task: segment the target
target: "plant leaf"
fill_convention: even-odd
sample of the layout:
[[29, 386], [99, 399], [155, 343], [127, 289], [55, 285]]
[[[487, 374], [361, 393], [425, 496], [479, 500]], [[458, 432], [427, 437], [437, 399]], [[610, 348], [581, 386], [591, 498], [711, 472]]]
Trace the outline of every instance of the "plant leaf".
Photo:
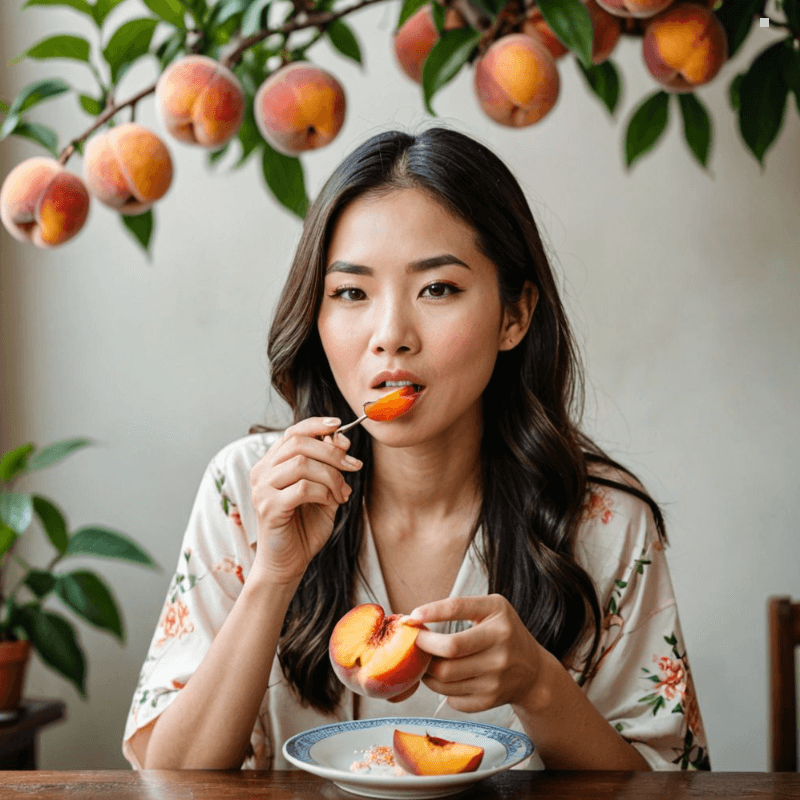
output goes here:
[[395, 30], [395, 34], [399, 28], [422, 7], [430, 3], [432, 0], [404, 0], [398, 20]]
[[340, 19], [336, 19], [326, 27], [326, 32], [333, 46], [343, 55], [352, 59], [363, 66], [362, 56], [359, 44], [355, 35], [350, 27]]
[[56, 584], [56, 577], [49, 572], [35, 569], [30, 569], [22, 582], [40, 599], [44, 598], [53, 588]]
[[9, 527], [0, 521], [0, 560], [4, 556], [18, 538], [18, 535]]
[[248, 103], [243, 121], [237, 135], [241, 148], [241, 154], [238, 160], [233, 167], [235, 169], [242, 167], [263, 142], [263, 139], [255, 121], [252, 103]]
[[81, 12], [93, 19], [93, 12], [92, 8], [86, 0], [29, 0], [23, 5], [21, 10], [34, 6], [60, 6], [69, 7]]
[[785, 42], [779, 41], [759, 54], [743, 77], [740, 88], [739, 129], [744, 141], [764, 168], [763, 157], [774, 142], [783, 122], [789, 88], [783, 76], [782, 51]]
[[0, 495], [0, 522], [12, 529], [16, 534], [20, 535], [25, 532], [31, 523], [33, 515], [33, 505], [31, 495], [27, 494], [3, 491]]
[[577, 55], [584, 67], [588, 69], [592, 66], [592, 56], [593, 28], [591, 18], [585, 5], [579, 0], [539, 0], [538, 6], [546, 23], [553, 31], [559, 39]]
[[74, 629], [70, 622], [61, 615], [41, 610], [37, 603], [29, 603], [16, 609], [16, 616], [44, 663], [71, 681], [82, 696], [86, 697], [85, 685], [86, 665], [84, 654], [77, 641]]
[[104, 104], [88, 95], [84, 94], [79, 94], [79, 102], [84, 111], [90, 115], [97, 116], [104, 110]]
[[35, 450], [35, 445], [32, 443], [27, 443], [14, 448], [7, 452], [0, 457], [0, 481], [8, 482], [25, 470], [25, 465], [29, 454]]
[[728, 92], [730, 104], [734, 111], [738, 111], [740, 109], [741, 99], [740, 95], [741, 87], [741, 83], [744, 77], [745, 73], [739, 73], [731, 81]]
[[767, 0], [730, 0], [714, 12], [718, 19], [722, 24], [726, 33], [728, 48], [728, 61], [735, 55], [751, 30], [755, 16], [764, 16], [764, 10]]
[[268, 143], [263, 141], [262, 172], [267, 185], [281, 204], [300, 218], [304, 218], [309, 204], [305, 189], [303, 168], [299, 158], [287, 156], [273, 149]]
[[57, 134], [51, 129], [38, 123], [34, 123], [23, 120], [19, 120], [10, 133], [12, 135], [28, 139], [40, 145], [50, 152], [54, 157], [58, 158], [58, 145]]
[[630, 167], [632, 163], [651, 149], [664, 132], [668, 120], [669, 104], [669, 98], [666, 91], [660, 90], [652, 94], [642, 102], [631, 118], [626, 133], [625, 150], [626, 166]]
[[107, 529], [95, 527], [84, 527], [76, 531], [70, 538], [64, 556], [95, 556], [122, 560], [147, 566], [160, 570], [159, 566], [153, 560], [137, 543], [125, 535]]
[[184, 17], [186, 9], [178, 0], [142, 0], [147, 7], [163, 20], [177, 28], [185, 29], [185, 22]]
[[261, 29], [261, 14], [263, 10], [268, 12], [270, 0], [255, 0], [245, 11], [242, 18], [241, 31], [241, 35], [245, 37], [252, 35]]
[[17, 124], [19, 115], [35, 105], [49, 98], [53, 98], [71, 90], [70, 86], [61, 79], [44, 79], [32, 83], [22, 89], [10, 106], [6, 118], [0, 131], [0, 140], [6, 138]]
[[783, 75], [785, 81], [795, 96], [796, 106], [800, 114], [800, 49], [795, 51], [789, 38], [784, 41], [785, 46], [782, 53], [783, 57]]
[[427, 57], [423, 66], [422, 75], [422, 82], [425, 106], [432, 116], [436, 116], [430, 104], [433, 95], [437, 92], [453, 78], [467, 61], [477, 45], [478, 41], [481, 37], [481, 33], [467, 25], [466, 27], [447, 31], [437, 40]]
[[96, 0], [95, 6], [93, 8], [92, 14], [98, 27], [102, 27], [105, 20], [113, 9], [124, 0]]
[[707, 167], [707, 160], [710, 148], [711, 136], [711, 119], [705, 107], [700, 100], [694, 93], [679, 93], [678, 98], [683, 120], [685, 138], [695, 156], [703, 167]]
[[138, 215], [127, 215], [119, 214], [123, 224], [133, 235], [135, 239], [141, 246], [149, 258], [150, 255], [149, 248], [154, 228], [154, 216], [152, 208]]
[[115, 31], [104, 50], [103, 54], [111, 69], [112, 82], [117, 83], [119, 71], [125, 65], [129, 65], [139, 58], [147, 53], [158, 21], [151, 18], [140, 18], [128, 21]]
[[60, 510], [49, 500], [39, 495], [33, 494], [33, 508], [41, 523], [49, 539], [56, 549], [62, 554], [66, 551], [68, 543], [67, 525], [64, 517]]
[[18, 58], [26, 57], [41, 60], [56, 58], [71, 59], [89, 63], [90, 57], [90, 44], [85, 38], [71, 35], [57, 35], [42, 40], [34, 45]]
[[69, 455], [74, 451], [89, 445], [96, 444], [93, 440], [86, 438], [73, 438], [59, 441], [47, 446], [27, 460], [26, 472], [30, 472], [48, 467]]
[[609, 59], [598, 65], [592, 65], [588, 70], [579, 59], [574, 59], [589, 86], [606, 106], [612, 115], [615, 111], [620, 97], [621, 81], [619, 71]]
[[77, 570], [58, 576], [55, 580], [55, 592], [66, 604], [87, 621], [101, 629], [110, 631], [123, 643], [124, 636], [119, 608], [108, 585], [95, 573], [85, 570]]

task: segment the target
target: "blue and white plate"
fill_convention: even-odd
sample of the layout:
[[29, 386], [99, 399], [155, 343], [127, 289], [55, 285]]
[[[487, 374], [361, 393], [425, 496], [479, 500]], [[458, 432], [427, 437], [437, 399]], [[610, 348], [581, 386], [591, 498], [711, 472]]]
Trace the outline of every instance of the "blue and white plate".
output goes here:
[[[282, 747], [285, 758], [297, 767], [330, 780], [341, 789], [362, 796], [405, 800], [443, 797], [464, 791], [472, 784], [520, 763], [534, 752], [534, 743], [525, 735], [500, 726], [463, 720], [453, 720], [424, 717], [383, 717], [330, 724], [305, 731], [287, 740]], [[420, 776], [405, 773], [397, 776], [392, 767], [378, 766], [364, 772], [351, 771], [350, 766], [363, 758], [366, 751], [377, 745], [392, 748], [394, 728], [422, 735], [426, 733], [449, 740], [483, 747], [485, 752], [477, 771], [450, 775]]]

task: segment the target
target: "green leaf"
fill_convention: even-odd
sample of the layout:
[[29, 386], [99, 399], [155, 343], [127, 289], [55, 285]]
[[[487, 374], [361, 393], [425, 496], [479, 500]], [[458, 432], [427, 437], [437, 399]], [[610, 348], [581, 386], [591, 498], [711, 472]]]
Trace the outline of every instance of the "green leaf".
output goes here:
[[84, 111], [92, 116], [97, 116], [103, 112], [105, 106], [101, 101], [91, 97], [91, 96], [84, 94], [79, 94], [79, 102]]
[[436, 1], [431, 6], [432, 15], [437, 34], [440, 38], [445, 31], [446, 15], [446, 9]]
[[69, 91], [71, 87], [61, 79], [44, 79], [32, 83], [22, 89], [10, 106], [6, 118], [0, 131], [0, 140], [6, 138], [17, 124], [19, 115], [35, 105], [49, 98], [55, 97]]
[[252, 35], [261, 29], [261, 19], [262, 11], [268, 14], [270, 0], [255, 0], [247, 9], [243, 15], [241, 27], [241, 35], [245, 37]]
[[361, 51], [355, 35], [350, 27], [339, 18], [327, 26], [326, 31], [331, 42], [336, 49], [343, 55], [352, 59], [363, 66]]
[[764, 50], [753, 62], [742, 80], [740, 90], [739, 127], [744, 141], [764, 168], [763, 158], [766, 152], [774, 142], [782, 125], [787, 101], [789, 88], [783, 76], [783, 57], [781, 51], [785, 44], [781, 41]]
[[610, 113], [614, 113], [620, 97], [621, 79], [616, 67], [609, 59], [598, 65], [592, 65], [588, 70], [580, 60], [576, 59], [575, 61], [589, 86], [606, 106]]
[[262, 171], [267, 185], [281, 204], [300, 218], [304, 218], [309, 204], [305, 189], [303, 168], [299, 158], [287, 156], [275, 150], [265, 141], [263, 145], [262, 164]]
[[82, 696], [86, 697], [85, 685], [86, 665], [84, 654], [77, 641], [74, 629], [70, 622], [61, 615], [45, 611], [39, 608], [37, 603], [30, 603], [17, 609], [17, 616], [33, 646], [47, 665], [71, 681]]
[[584, 4], [579, 0], [539, 0], [538, 6], [545, 21], [564, 45], [570, 48], [579, 58], [584, 67], [588, 69], [592, 66], [592, 56], [593, 28], [590, 15]]
[[707, 167], [707, 162], [711, 139], [711, 119], [706, 109], [698, 97], [692, 93], [679, 93], [678, 98], [683, 120], [685, 138], [695, 156], [703, 167]]
[[740, 91], [741, 93], [741, 83], [744, 77], [745, 73], [739, 73], [734, 77], [729, 86], [729, 101], [734, 111], [739, 111], [741, 102]]
[[159, 61], [162, 71], [174, 59], [185, 45], [186, 35], [185, 31], [178, 31], [161, 43], [155, 52], [155, 54]]
[[395, 32], [412, 16], [421, 8], [426, 5], [430, 4], [431, 0], [404, 0], [398, 20]]
[[88, 622], [103, 630], [107, 630], [115, 634], [120, 641], [124, 642], [121, 618], [117, 604], [109, 587], [99, 576], [90, 571], [78, 570], [56, 577], [55, 592], [65, 603]]
[[793, 48], [791, 40], [784, 40], [785, 47], [782, 52], [783, 72], [784, 79], [789, 88], [794, 94], [798, 113], [800, 113], [800, 49], [796, 50]]
[[95, 6], [93, 8], [92, 14], [98, 27], [102, 26], [105, 20], [112, 10], [124, 0], [96, 0]]
[[185, 8], [179, 0], [143, 0], [147, 7], [163, 20], [178, 28], [185, 29]]
[[20, 58], [28, 57], [38, 60], [42, 60], [54, 58], [71, 59], [89, 63], [90, 57], [90, 44], [85, 38], [71, 35], [57, 35], [40, 41], [27, 50]]
[[481, 37], [481, 33], [468, 26], [467, 27], [446, 31], [436, 42], [427, 57], [422, 69], [422, 82], [425, 107], [432, 116], [436, 116], [430, 104], [432, 97], [445, 85], [452, 80], [469, 58]]
[[64, 556], [95, 556], [122, 560], [160, 569], [150, 556], [135, 542], [125, 535], [106, 529], [94, 527], [83, 527], [74, 533], [70, 539]]
[[154, 216], [152, 208], [146, 211], [137, 215], [126, 215], [120, 214], [120, 218], [123, 224], [133, 235], [135, 239], [141, 246], [149, 258], [149, 248], [154, 228]]
[[18, 538], [16, 532], [0, 521], [0, 560], [4, 556]]
[[53, 546], [62, 554], [66, 551], [68, 542], [67, 526], [64, 516], [52, 502], [41, 496], [33, 494], [33, 508]]
[[241, 126], [237, 133], [237, 137], [241, 146], [241, 154], [238, 160], [234, 165], [234, 170], [242, 167], [263, 143], [263, 139], [257, 126], [253, 112], [252, 103], [248, 103], [245, 115]]
[[7, 452], [0, 457], [0, 481], [9, 482], [19, 474], [25, 470], [25, 466], [28, 456], [35, 448], [34, 443], [27, 443], [14, 448]]
[[140, 18], [126, 22], [115, 31], [104, 50], [103, 54], [111, 69], [112, 82], [117, 83], [118, 75], [122, 66], [131, 64], [140, 57], [147, 53], [158, 21], [151, 18]]
[[29, 0], [22, 6], [22, 10], [34, 6], [58, 6], [69, 7], [81, 12], [93, 18], [93, 13], [92, 8], [86, 0]]
[[44, 598], [53, 588], [56, 584], [56, 577], [50, 573], [45, 571], [34, 569], [30, 569], [25, 577], [24, 584], [40, 599]]
[[215, 166], [219, 160], [223, 158], [229, 149], [231, 142], [229, 141], [221, 147], [208, 153], [207, 158], [207, 162], [210, 167]]
[[26, 471], [30, 472], [48, 467], [69, 455], [74, 451], [95, 443], [93, 440], [86, 438], [73, 438], [59, 441], [47, 446], [31, 457], [27, 462]]
[[31, 495], [27, 494], [3, 491], [0, 495], [0, 522], [12, 529], [15, 533], [20, 535], [26, 531], [32, 521], [33, 513], [33, 505]]
[[[625, 147], [626, 166], [630, 167], [632, 163], [651, 149], [664, 132], [668, 120], [669, 98], [667, 92], [660, 90], [652, 94], [642, 102], [631, 118], [627, 129]], [[637, 569], [641, 573], [641, 564]]]
[[221, 25], [234, 16], [245, 11], [250, 4], [250, 0], [221, 0], [213, 11], [211, 19], [212, 23], [216, 25]]
[[787, 22], [791, 30], [796, 32], [800, 30], [800, 0], [784, 0], [783, 7]]
[[10, 106], [6, 101], [0, 100], [0, 113], [7, 114], [10, 108]]
[[725, 29], [728, 46], [728, 60], [732, 59], [748, 35], [757, 16], [764, 16], [764, 9], [766, 5], [766, 0], [728, 0], [714, 13]]
[[19, 120], [9, 134], [28, 139], [42, 146], [52, 155], [57, 158], [58, 156], [58, 143], [57, 134], [51, 129], [38, 123], [31, 123], [24, 120]]

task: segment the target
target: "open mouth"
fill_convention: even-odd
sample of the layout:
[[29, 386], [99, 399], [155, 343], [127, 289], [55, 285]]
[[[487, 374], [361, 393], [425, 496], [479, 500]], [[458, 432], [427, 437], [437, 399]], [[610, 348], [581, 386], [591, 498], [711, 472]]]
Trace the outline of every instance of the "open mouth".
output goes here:
[[373, 388], [377, 390], [396, 390], [404, 388], [407, 386], [414, 389], [413, 390], [417, 393], [421, 392], [425, 387], [420, 384], [405, 384], [401, 386], [386, 386], [386, 382], [382, 382], [373, 387]]

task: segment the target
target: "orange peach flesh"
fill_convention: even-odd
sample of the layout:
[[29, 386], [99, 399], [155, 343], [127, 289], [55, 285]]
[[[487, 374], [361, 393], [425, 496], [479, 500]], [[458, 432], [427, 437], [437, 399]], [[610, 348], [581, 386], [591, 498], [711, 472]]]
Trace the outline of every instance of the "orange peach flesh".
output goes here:
[[406, 771], [416, 775], [435, 775], [463, 773], [477, 771], [484, 754], [484, 748], [477, 746], [455, 742], [427, 734], [421, 735], [395, 729], [393, 739], [393, 749], [396, 762]]
[[389, 393], [376, 401], [365, 403], [363, 407], [368, 418], [377, 421], [390, 421], [397, 418], [408, 411], [418, 399], [420, 393], [415, 390], [413, 386], [405, 386]]

